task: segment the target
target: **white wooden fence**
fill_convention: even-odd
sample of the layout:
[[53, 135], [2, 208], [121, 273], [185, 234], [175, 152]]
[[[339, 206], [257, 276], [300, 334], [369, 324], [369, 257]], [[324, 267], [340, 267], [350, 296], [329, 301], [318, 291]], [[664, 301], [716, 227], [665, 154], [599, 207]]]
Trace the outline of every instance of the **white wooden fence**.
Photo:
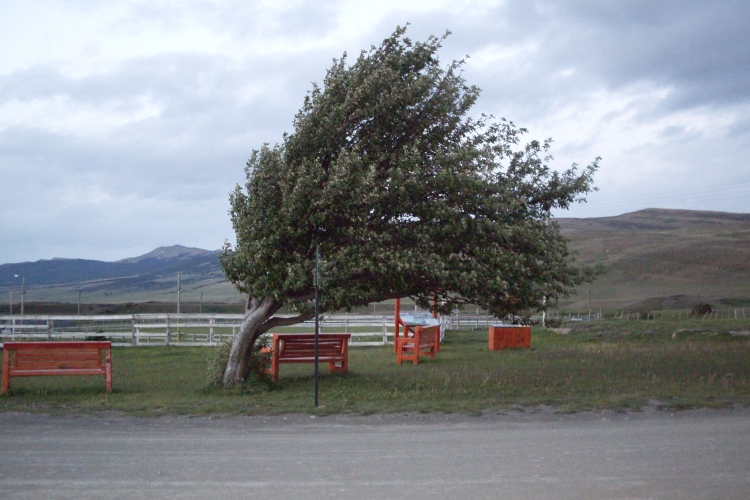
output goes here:
[[[201, 346], [214, 345], [232, 339], [237, 333], [244, 317], [240, 314], [135, 314], [127, 315], [70, 316], [60, 315], [48, 315], [0, 316], [0, 340], [5, 341], [32, 340], [93, 340], [107, 337], [117, 346], [177, 345], [184, 346]], [[367, 346], [384, 345], [393, 342], [393, 317], [384, 315], [322, 315], [321, 320], [321, 332], [337, 332], [350, 333], [352, 337], [351, 346]], [[279, 332], [314, 333], [314, 321], [307, 321], [293, 326], [273, 329], [270, 333]]]
[[[28, 340], [96, 340], [107, 338], [117, 346], [177, 345], [182, 346], [208, 346], [231, 340], [237, 333], [244, 317], [240, 314], [132, 314], [128, 315], [98, 315], [94, 316], [58, 315], [10, 315], [0, 316], [0, 342]], [[321, 331], [332, 333], [351, 333], [351, 346], [381, 346], [393, 343], [394, 316], [390, 315], [325, 314], [321, 316]], [[442, 331], [460, 329], [480, 329], [499, 320], [488, 316], [464, 313], [460, 315], [442, 317]], [[269, 332], [314, 333], [314, 321], [310, 320], [293, 326], [273, 329]]]

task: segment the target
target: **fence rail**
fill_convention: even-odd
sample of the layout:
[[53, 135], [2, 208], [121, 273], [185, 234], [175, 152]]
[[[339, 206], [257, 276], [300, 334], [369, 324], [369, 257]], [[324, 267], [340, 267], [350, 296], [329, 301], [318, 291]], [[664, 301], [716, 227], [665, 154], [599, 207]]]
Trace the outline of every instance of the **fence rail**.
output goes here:
[[[100, 315], [92, 316], [60, 315], [12, 315], [0, 316], [0, 342], [24, 340], [98, 340], [105, 338], [111, 340], [115, 346], [145, 346], [156, 345], [209, 346], [233, 339], [237, 334], [244, 318], [242, 314], [131, 314], [127, 315]], [[331, 333], [348, 333], [352, 335], [351, 346], [381, 346], [393, 343], [394, 318], [392, 314], [327, 314], [321, 316], [321, 331]], [[490, 316], [475, 314], [461, 314], [442, 318], [443, 331], [459, 329], [481, 328], [499, 320]], [[269, 332], [314, 333], [314, 321], [310, 320], [296, 325], [274, 329]]]

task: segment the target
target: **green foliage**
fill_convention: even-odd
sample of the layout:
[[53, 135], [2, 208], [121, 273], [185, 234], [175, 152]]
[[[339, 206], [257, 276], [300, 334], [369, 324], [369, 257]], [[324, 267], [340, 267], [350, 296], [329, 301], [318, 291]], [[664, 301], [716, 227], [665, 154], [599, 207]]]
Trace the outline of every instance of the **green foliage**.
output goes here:
[[209, 358], [207, 368], [209, 385], [214, 386], [221, 386], [223, 382], [223, 377], [228, 361], [231, 350], [232, 344], [231, 342], [222, 342], [216, 346], [213, 355]]
[[415, 43], [405, 37], [401, 27], [380, 46], [364, 52], [349, 66], [345, 55], [329, 69], [321, 87], [315, 85], [294, 120], [294, 132], [285, 136], [282, 144], [254, 151], [247, 164], [245, 188], [237, 186], [230, 197], [232, 221], [238, 245], [225, 247], [221, 263], [229, 280], [253, 299], [272, 297], [278, 305], [309, 312], [316, 245], [322, 249], [324, 282], [321, 310], [345, 310], [394, 297], [412, 297], [421, 307], [429, 307], [434, 293], [438, 294], [445, 312], [466, 303], [474, 303], [498, 315], [539, 308], [545, 296], [550, 306], [593, 273], [576, 267], [556, 226], [545, 223], [550, 209], [566, 208], [590, 191], [598, 160], [580, 172], [574, 166], [561, 174], [548, 167], [550, 140], [519, 145], [525, 130], [507, 121], [492, 122], [492, 116], [470, 117], [469, 112], [479, 96], [479, 89], [466, 84], [461, 74], [462, 60], [443, 67], [436, 56], [445, 37]]
[[[268, 345], [262, 341], [254, 344], [251, 349], [248, 358], [248, 376], [245, 381], [246, 385], [266, 384], [270, 381], [270, 377], [266, 371], [270, 363], [270, 353], [261, 351]], [[208, 382], [210, 386], [219, 387], [223, 386], [223, 380], [232, 347], [232, 341], [225, 341], [216, 346], [213, 354], [208, 360]]]

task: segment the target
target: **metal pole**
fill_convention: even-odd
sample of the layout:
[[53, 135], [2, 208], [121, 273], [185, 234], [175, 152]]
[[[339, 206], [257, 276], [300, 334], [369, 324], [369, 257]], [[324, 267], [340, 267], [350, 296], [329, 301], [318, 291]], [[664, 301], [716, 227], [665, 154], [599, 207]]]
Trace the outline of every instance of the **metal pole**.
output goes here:
[[180, 303], [181, 283], [181, 275], [182, 274], [178, 273], [177, 280], [177, 314], [180, 314]]
[[21, 314], [23, 317], [24, 313], [25, 293], [26, 293], [25, 288], [25, 277], [22, 278], [21, 304]]
[[[542, 327], [546, 329], [546, 296], [543, 297], [542, 306]], [[545, 222], [545, 226], [549, 228], [550, 222], [550, 209], [548, 208], [547, 210]]]
[[202, 314], [202, 305], [204, 292], [201, 292], [200, 297], [199, 314]]
[[80, 290], [78, 290], [78, 304], [77, 315], [79, 315], [80, 317], [81, 311], [81, 297], [82, 291]]
[[314, 391], [314, 406], [318, 408], [319, 398], [319, 369], [318, 365], [319, 361], [319, 271], [320, 249], [318, 245], [316, 248], [315, 273], [314, 281], [315, 297], [315, 346]]
[[13, 303], [12, 294], [12, 290], [9, 290], [10, 295], [9, 304], [9, 314], [12, 315], [13, 313]]

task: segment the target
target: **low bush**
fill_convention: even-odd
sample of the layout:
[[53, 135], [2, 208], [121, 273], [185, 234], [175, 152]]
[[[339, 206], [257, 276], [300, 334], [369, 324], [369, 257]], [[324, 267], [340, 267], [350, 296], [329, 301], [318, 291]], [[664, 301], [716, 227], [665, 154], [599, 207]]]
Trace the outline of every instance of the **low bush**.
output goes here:
[[707, 303], [701, 303], [694, 305], [690, 313], [695, 316], [700, 317], [704, 316], [704, 315], [712, 313], [712, 306]]
[[[253, 347], [250, 358], [249, 375], [247, 379], [247, 384], [266, 383], [271, 379], [267, 372], [270, 362], [270, 354], [261, 350], [268, 346], [265, 341], [261, 340]], [[223, 385], [223, 378], [227, 365], [232, 346], [232, 342], [228, 341], [219, 344], [215, 349], [213, 356], [209, 358], [207, 370], [208, 372], [208, 383], [212, 386], [219, 387]]]

